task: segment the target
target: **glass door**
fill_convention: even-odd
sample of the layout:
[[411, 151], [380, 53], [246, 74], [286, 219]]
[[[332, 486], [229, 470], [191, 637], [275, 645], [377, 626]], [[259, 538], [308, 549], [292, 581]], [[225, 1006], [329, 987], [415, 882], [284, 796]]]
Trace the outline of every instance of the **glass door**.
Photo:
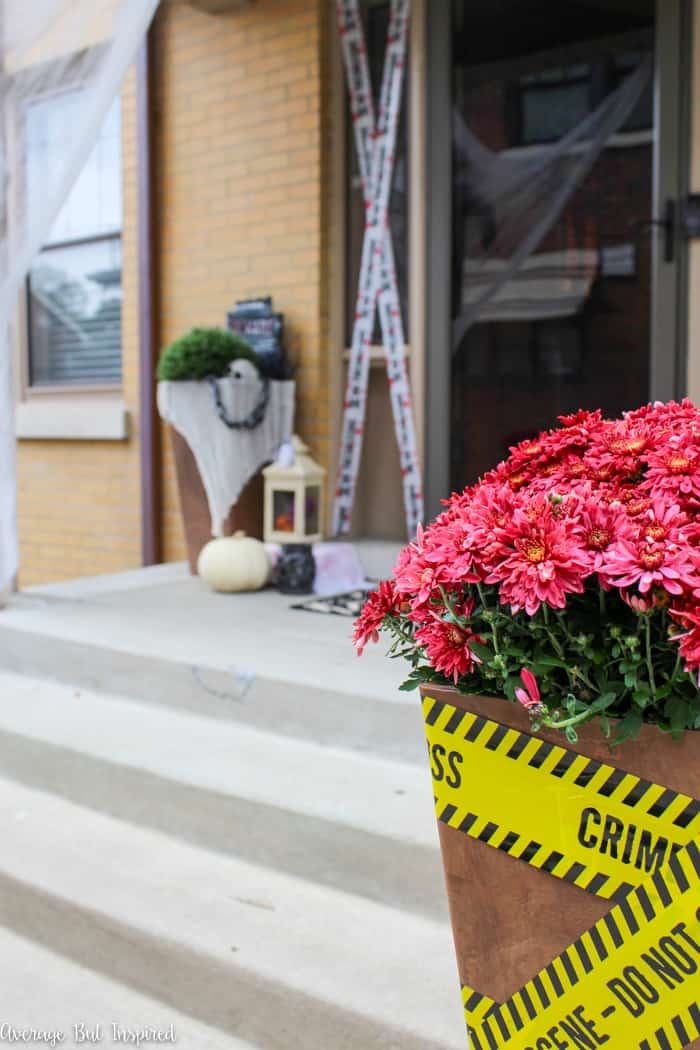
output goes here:
[[448, 350], [429, 359], [433, 424], [428, 435], [429, 486], [433, 497], [470, 484], [507, 454], [509, 446], [555, 424], [558, 415], [596, 406], [612, 416], [656, 396], [670, 397], [677, 392], [678, 305], [682, 256], [672, 205], [681, 167], [678, 156], [680, 21], [680, 3], [664, 0], [658, 17], [654, 0], [582, 0], [558, 6], [556, 19], [547, 0], [452, 0], [450, 13], [432, 26], [430, 73], [434, 72], [439, 37], [448, 34], [450, 66], [431, 87], [431, 117], [442, 107], [442, 148], [447, 175], [433, 171], [428, 212], [432, 216], [440, 177], [448, 204], [448, 247], [432, 246], [431, 281], [447, 278], [447, 290], [430, 297], [430, 347], [434, 349], [436, 333]]

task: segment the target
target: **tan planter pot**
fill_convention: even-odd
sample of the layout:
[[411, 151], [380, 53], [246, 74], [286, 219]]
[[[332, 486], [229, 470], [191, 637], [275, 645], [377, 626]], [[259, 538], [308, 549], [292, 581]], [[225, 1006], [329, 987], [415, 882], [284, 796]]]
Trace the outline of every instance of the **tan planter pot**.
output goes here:
[[[567, 866], [568, 857], [561, 862], [558, 877], [519, 858], [522, 845], [507, 853], [506, 828], [484, 833], [485, 842], [474, 836], [489, 814], [489, 791], [512, 800], [522, 809], [527, 800], [518, 795], [517, 771], [523, 758], [535, 753], [535, 743], [525, 755], [515, 758], [512, 733], [506, 739], [505, 729], [516, 730], [533, 740], [528, 716], [519, 706], [500, 699], [463, 695], [447, 687], [423, 686], [421, 695], [505, 727], [496, 737], [488, 726], [483, 740], [471, 745], [464, 740], [467, 732], [478, 733], [478, 724], [468, 718], [453, 735], [459, 759], [448, 748], [430, 756], [438, 811], [443, 808], [443, 819], [438, 823], [460, 984], [499, 1004], [505, 1004], [615, 907], [615, 900], [606, 899], [569, 882], [561, 873]], [[533, 739], [547, 742], [696, 799], [700, 799], [700, 732], [686, 734], [682, 741], [674, 741], [651, 726], [644, 726], [640, 738], [610, 751], [596, 725], [581, 729], [577, 745], [566, 744], [561, 734], [544, 730]], [[525, 1017], [522, 1032], [505, 1016], [510, 1036], [506, 1041], [494, 1020], [491, 1026], [496, 1045], [525, 1050], [555, 1050], [560, 1046], [580, 1046], [557, 1026], [559, 1019], [535, 1000], [538, 1019]], [[478, 757], [487, 773], [464, 797], [479, 813], [480, 823], [465, 831], [444, 822], [445, 778], [457, 785], [470, 760], [475, 765]], [[615, 800], [600, 796], [578, 799], [580, 823], [572, 831], [591, 847], [591, 864], [600, 863], [606, 818]], [[681, 1045], [671, 1025], [669, 1044], [655, 1039], [656, 1026], [638, 1038], [643, 1021], [630, 1017], [629, 1041], [603, 1040], [610, 1050], [653, 1050], [684, 1045], [700, 1048], [700, 1042], [685, 1015], [684, 1027], [693, 1040]], [[541, 769], [551, 799], [561, 798], [561, 813], [555, 804], [550, 815], [553, 838], [559, 836], [561, 824], [575, 811], [571, 779], [556, 780], [551, 770], [558, 757], [554, 752]], [[677, 991], [668, 989], [663, 978], [656, 980], [668, 1009], [686, 1009], [692, 1001], [700, 1004], [700, 953], [690, 949], [698, 970], [683, 975]], [[640, 811], [631, 807], [627, 829], [611, 823], [604, 862], [608, 863], [615, 836], [621, 858], [629, 834], [630, 882], [635, 888], [648, 876], [633, 870], [641, 832], [631, 831]], [[446, 719], [435, 716], [436, 706], [425, 717], [430, 749]], [[472, 1040], [473, 1050], [494, 1050], [480, 1028]], [[690, 888], [693, 923], [700, 900], [700, 882]], [[496, 772], [501, 767], [505, 779], [513, 775], [514, 793], [509, 796]], [[488, 739], [499, 740], [499, 767], [486, 747]], [[533, 796], [532, 825], [543, 824], [537, 797]], [[581, 768], [596, 769], [565, 756], [564, 764], [571, 762], [572, 774]], [[596, 1015], [596, 1036], [606, 1035], [606, 1021]], [[606, 993], [611, 1005], [624, 1015], [625, 1008], [614, 995]], [[582, 1001], [593, 1016], [599, 1003], [587, 1001], [582, 983]], [[468, 819], [457, 812], [450, 823], [467, 825]], [[590, 1044], [582, 1040], [581, 1046], [601, 1046], [589, 1032]], [[698, 817], [692, 817], [690, 829], [697, 828]], [[624, 781], [620, 788], [625, 792], [632, 781]], [[644, 948], [642, 928], [637, 944]], [[467, 773], [458, 790], [466, 789]], [[480, 757], [470, 746], [482, 748]], [[649, 797], [653, 801], [655, 789], [651, 786]], [[424, 701], [424, 712], [429, 710], [429, 701]], [[427, 722], [434, 718], [434, 732]], [[504, 746], [514, 753], [504, 755]], [[528, 844], [522, 832], [519, 841]]]
[[[171, 443], [174, 457], [182, 517], [191, 574], [196, 574], [199, 554], [211, 537], [211, 516], [205, 491], [195, 459], [186, 440], [170, 425]], [[228, 516], [222, 534], [230, 536], [240, 529], [253, 538], [263, 539], [263, 478], [261, 470], [248, 482]]]

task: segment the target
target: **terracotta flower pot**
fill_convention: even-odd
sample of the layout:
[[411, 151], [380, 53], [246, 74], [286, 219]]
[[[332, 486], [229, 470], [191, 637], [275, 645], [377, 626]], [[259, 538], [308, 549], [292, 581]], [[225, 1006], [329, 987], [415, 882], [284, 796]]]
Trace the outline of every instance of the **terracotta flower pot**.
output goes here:
[[[564, 824], [575, 815], [578, 826], [568, 829], [589, 853], [592, 870], [612, 863], [612, 851], [629, 862], [629, 891], [672, 856], [671, 840], [660, 849], [658, 865], [652, 853], [659, 840], [643, 839], [639, 813], [658, 795], [656, 784], [671, 790], [655, 804], [660, 811], [674, 792], [700, 800], [700, 732], [688, 732], [679, 742], [646, 725], [639, 738], [610, 750], [596, 724], [582, 728], [577, 744], [567, 744], [563, 736], [551, 730], [532, 735], [529, 716], [517, 704], [482, 696], [465, 696], [447, 687], [421, 687], [438, 816], [438, 826], [461, 986], [503, 1005], [613, 909], [625, 896], [622, 886], [610, 900], [567, 880], [568, 864], [565, 845]], [[492, 1024], [493, 1045], [481, 1030], [472, 1039], [473, 1050], [492, 1050], [503, 1045], [531, 1050], [608, 1044], [609, 1050], [628, 1050], [690, 1046], [700, 1048], [700, 1040], [688, 1020], [681, 1022], [681, 1036], [675, 1034], [668, 1015], [670, 1040], [634, 1029], [625, 1043], [605, 1037], [606, 1022], [597, 1017], [594, 1032], [573, 1040], [555, 1025], [551, 1034], [525, 1015], [522, 1033], [508, 1023], [509, 1039]], [[538, 861], [522, 860], [527, 822], [521, 815], [520, 845], [515, 846], [502, 817], [509, 809], [527, 810], [527, 784], [537, 771], [545, 778], [552, 843], [545, 842]], [[700, 953], [690, 949], [696, 967], [669, 990], [664, 978], [657, 981], [671, 1008], [693, 1008], [700, 1020]], [[671, 830], [687, 840], [694, 828], [697, 838], [700, 806], [681, 799], [672, 803], [669, 812], [679, 820]], [[630, 779], [618, 774], [604, 791], [594, 776], [599, 762], [635, 776]], [[565, 769], [575, 772], [585, 767], [592, 775], [583, 797]], [[542, 799], [532, 795], [532, 840], [543, 824]], [[690, 887], [688, 900], [693, 923], [700, 900], [700, 881]], [[444, 804], [451, 799], [457, 804], [459, 792], [479, 818]], [[623, 801], [630, 811], [624, 828], [616, 821]], [[478, 784], [467, 785], [480, 761], [485, 771]], [[457, 724], [452, 751], [447, 737], [437, 735]], [[502, 728], [485, 727], [484, 738], [478, 739], [484, 718]], [[528, 769], [522, 784], [516, 778], [525, 758]], [[624, 1014], [626, 1008], [611, 994], [609, 1003]], [[500, 817], [495, 817], [496, 795], [501, 802]], [[575, 755], [587, 756], [593, 763], [577, 762]], [[548, 854], [552, 875], [540, 858]], [[506, 790], [503, 781], [513, 775], [512, 787]], [[542, 743], [566, 749], [564, 755]], [[459, 789], [449, 796], [447, 782]], [[634, 777], [643, 779], [634, 791]], [[680, 1042], [684, 1030], [690, 1041]]]
[[[173, 427], [169, 426], [177, 479], [181, 510], [190, 570], [193, 575], [197, 573], [197, 560], [202, 549], [211, 538], [211, 516], [204, 487], [195, 458], [184, 438]], [[261, 469], [247, 483], [226, 521], [223, 532], [224, 536], [231, 536], [237, 531], [242, 530], [249, 536], [261, 540], [263, 536], [263, 478]]]

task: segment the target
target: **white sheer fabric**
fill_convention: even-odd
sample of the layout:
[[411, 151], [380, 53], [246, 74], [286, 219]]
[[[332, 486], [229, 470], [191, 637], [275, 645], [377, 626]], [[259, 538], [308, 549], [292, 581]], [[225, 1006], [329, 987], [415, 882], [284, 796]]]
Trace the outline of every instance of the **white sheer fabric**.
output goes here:
[[[14, 411], [15, 399], [8, 331], [16, 308], [18, 292], [36, 254], [45, 242], [67, 232], [53, 228], [61, 211], [61, 223], [80, 223], [80, 217], [61, 210], [77, 178], [88, 164], [127, 69], [135, 56], [159, 2], [155, 0], [0, 0], [0, 380], [0, 596], [18, 569]], [[37, 137], [47, 143], [59, 134], [62, 149], [51, 148], [52, 163], [41, 166], [27, 163], [30, 142], [36, 153]], [[111, 206], [119, 207], [119, 202], [94, 202], [107, 218]]]
[[[495, 153], [486, 147], [468, 128], [456, 107], [453, 112], [453, 140], [457, 160], [457, 180], [460, 194], [470, 205], [471, 233], [465, 238], [460, 312], [453, 322], [453, 349], [456, 353], [467, 330], [477, 321], [560, 316], [576, 312], [587, 296], [598, 262], [588, 250], [532, 255], [548, 234], [610, 140], [632, 112], [653, 72], [653, 60], [650, 55], [590, 114], [554, 144]], [[530, 312], [514, 307], [530, 298]]]
[[[196, 460], [206, 493], [211, 519], [211, 532], [214, 537], [222, 536], [226, 519], [248, 480], [264, 465], [275, 459], [281, 446], [291, 440], [293, 431], [295, 386], [294, 381], [271, 381], [269, 403], [262, 422], [253, 429], [229, 429], [218, 416], [210, 387], [206, 382], [177, 382], [158, 383], [158, 406], [161, 417], [175, 428], [187, 442]], [[260, 379], [244, 379], [222, 378], [218, 383], [223, 406], [230, 419], [242, 419], [249, 415], [260, 398]]]

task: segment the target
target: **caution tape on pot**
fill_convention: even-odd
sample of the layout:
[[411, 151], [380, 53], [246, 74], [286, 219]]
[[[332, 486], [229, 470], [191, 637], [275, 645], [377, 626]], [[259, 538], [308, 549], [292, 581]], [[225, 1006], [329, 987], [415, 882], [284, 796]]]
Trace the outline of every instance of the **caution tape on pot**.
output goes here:
[[428, 697], [423, 703], [438, 819], [457, 830], [615, 904], [611, 911], [505, 1003], [497, 1003], [469, 988], [463, 989], [465, 1012], [473, 1050], [557, 1050], [561, 1047], [660, 1050], [685, 1047], [700, 1035], [700, 802], [696, 799]]

